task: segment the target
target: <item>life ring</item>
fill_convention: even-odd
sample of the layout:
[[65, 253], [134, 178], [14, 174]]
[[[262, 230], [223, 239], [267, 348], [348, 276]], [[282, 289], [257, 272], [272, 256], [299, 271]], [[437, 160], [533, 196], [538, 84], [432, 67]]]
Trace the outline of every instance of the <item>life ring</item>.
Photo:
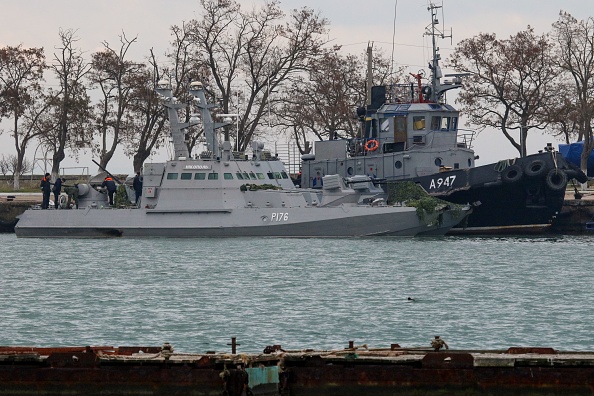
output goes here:
[[376, 140], [375, 139], [367, 141], [364, 147], [366, 151], [373, 151], [377, 150], [379, 146], [379, 142]]
[[547, 168], [546, 167], [545, 161], [538, 159], [531, 161], [525, 168], [524, 171], [527, 177], [538, 177], [542, 175], [546, 172]]
[[521, 167], [517, 165], [511, 165], [507, 167], [501, 172], [501, 178], [504, 183], [508, 183], [509, 184], [517, 182], [521, 180], [523, 176], [523, 172]]
[[567, 184], [568, 180], [567, 174], [562, 170], [558, 169], [551, 169], [547, 174], [545, 180], [548, 188], [554, 191], [565, 189]]
[[60, 195], [58, 199], [59, 208], [64, 209], [67, 207], [67, 197], [64, 195]]

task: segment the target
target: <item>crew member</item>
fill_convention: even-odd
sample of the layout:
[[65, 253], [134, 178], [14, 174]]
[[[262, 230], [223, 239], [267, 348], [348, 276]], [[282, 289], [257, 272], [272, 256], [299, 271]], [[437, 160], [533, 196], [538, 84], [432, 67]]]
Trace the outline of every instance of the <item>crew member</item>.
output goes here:
[[62, 178], [57, 178], [54, 184], [54, 186], [52, 190], [54, 194], [54, 205], [57, 210], [59, 207], [59, 199], [61, 192], [62, 187], [62, 183], [66, 180]]
[[45, 173], [45, 174], [41, 181], [40, 186], [43, 195], [41, 208], [44, 209], [48, 209], [49, 207], [49, 202], [51, 190], [51, 177], [50, 173]]
[[139, 172], [136, 172], [136, 175], [133, 182], [133, 186], [135, 193], [135, 204], [138, 206], [142, 192], [142, 186], [143, 182]]
[[76, 209], [78, 209], [78, 184], [73, 185], [75, 186], [64, 186], [64, 190], [68, 197], [67, 205], [66, 205], [69, 210], [72, 202], [74, 203]]
[[441, 348], [445, 347], [446, 350], [449, 349], [449, 348], [446, 342], [442, 339], [437, 334], [431, 342], [431, 347], [435, 349], [434, 350], [435, 352], [439, 352]]
[[107, 176], [101, 186], [107, 188], [109, 205], [112, 206], [114, 205], [114, 193], [116, 192], [117, 188], [115, 183], [112, 177], [111, 176]]

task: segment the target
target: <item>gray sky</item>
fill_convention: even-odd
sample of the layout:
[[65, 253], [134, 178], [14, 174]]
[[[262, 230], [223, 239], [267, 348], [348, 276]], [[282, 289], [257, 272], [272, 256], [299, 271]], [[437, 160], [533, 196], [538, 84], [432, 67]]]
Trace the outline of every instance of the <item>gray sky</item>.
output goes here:
[[[156, 54], [163, 54], [170, 40], [169, 28], [196, 17], [200, 7], [198, 0], [26, 0], [14, 1], [4, 0], [1, 7], [0, 24], [0, 46], [22, 44], [28, 47], [44, 47], [48, 61], [52, 56], [60, 28], [77, 30], [79, 45], [90, 59], [91, 53], [102, 48], [101, 41], [107, 41], [117, 47], [119, 34], [124, 31], [128, 37], [138, 36], [138, 44], [134, 45], [132, 57], [139, 60], [147, 55], [150, 48], [154, 48]], [[374, 42], [374, 48], [381, 47], [389, 57], [394, 49], [394, 62], [407, 66], [412, 73], [426, 67], [429, 51], [429, 43], [423, 35], [424, 29], [429, 23], [428, 0], [372, 0], [352, 2], [341, 0], [283, 0], [280, 7], [285, 11], [306, 6], [317, 11], [330, 22], [330, 38], [333, 44], [341, 44], [346, 51], [355, 54], [363, 54], [369, 41]], [[443, 0], [443, 14], [439, 19], [444, 22], [447, 30], [453, 29], [453, 41], [445, 40], [440, 43], [442, 59], [446, 59], [458, 41], [484, 33], [496, 33], [499, 38], [506, 38], [531, 25], [538, 34], [550, 31], [551, 24], [557, 20], [561, 9], [581, 20], [594, 15], [594, 0], [537, 1], [533, 0]], [[495, 131], [484, 131], [476, 139], [474, 148], [479, 157], [478, 166], [517, 156], [517, 152], [501, 134]], [[529, 153], [536, 152], [548, 142], [559, 143], [537, 131], [531, 131], [527, 141]], [[109, 165], [111, 172], [132, 173], [132, 163], [120, 151]], [[2, 127], [5, 131], [0, 137], [0, 154], [13, 154], [14, 146], [7, 132], [8, 126], [3, 122]], [[82, 154], [79, 165], [72, 159], [63, 162], [63, 166], [89, 166], [91, 174], [97, 170], [91, 161], [91, 154]], [[261, 1], [239, 0], [246, 7], [261, 4]], [[168, 155], [164, 152], [155, 156], [153, 160], [163, 160]], [[34, 145], [28, 148], [28, 158], [33, 159]]]

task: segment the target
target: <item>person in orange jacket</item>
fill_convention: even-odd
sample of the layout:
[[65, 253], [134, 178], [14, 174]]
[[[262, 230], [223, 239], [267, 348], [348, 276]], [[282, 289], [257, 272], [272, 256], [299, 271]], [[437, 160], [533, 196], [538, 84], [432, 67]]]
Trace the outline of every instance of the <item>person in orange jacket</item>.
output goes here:
[[111, 176], [107, 176], [102, 184], [102, 187], [106, 188], [108, 193], [108, 197], [109, 205], [112, 206], [114, 205], [114, 193], [116, 192], [117, 188], [116, 184]]

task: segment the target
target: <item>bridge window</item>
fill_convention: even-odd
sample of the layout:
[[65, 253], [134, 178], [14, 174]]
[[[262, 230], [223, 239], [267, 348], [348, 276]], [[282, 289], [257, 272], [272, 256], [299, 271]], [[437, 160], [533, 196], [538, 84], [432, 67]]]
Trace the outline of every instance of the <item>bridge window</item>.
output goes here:
[[192, 178], [192, 173], [182, 173], [181, 176], [181, 180], [191, 180]]
[[389, 123], [389, 119], [387, 118], [381, 120], [381, 132], [388, 132], [390, 124]]
[[224, 173], [224, 179], [227, 180], [232, 180], [233, 178], [232, 173]]
[[269, 179], [273, 180], [274, 178], [274, 174], [272, 172], [268, 172], [267, 175]]
[[218, 180], [218, 173], [209, 173], [208, 175], [208, 179], [211, 180]]
[[242, 180], [243, 180], [243, 174], [242, 176], [241, 172], [236, 172], [236, 175], [237, 179]]
[[431, 130], [439, 130], [441, 127], [441, 117], [439, 116], [433, 116], [431, 122]]
[[206, 176], [205, 178], [206, 174], [204, 173], [197, 173], [194, 175], [194, 179], [197, 180], [205, 180]]
[[425, 128], [425, 116], [414, 116], [413, 119], [413, 130], [424, 130]]
[[254, 172], [250, 172], [249, 175], [250, 175], [250, 179], [255, 180], [256, 180], [256, 176], [255, 176]]
[[452, 117], [451, 120], [451, 129], [449, 129], [453, 131], [457, 130], [457, 126], [458, 118], [456, 117]]
[[450, 128], [450, 117], [442, 117], [441, 122], [441, 130], [444, 131], [448, 131]]
[[264, 174], [262, 173], [258, 173], [256, 174], [258, 179], [260, 180], [264, 180], [265, 178]]
[[168, 173], [167, 175], [167, 179], [170, 180], [177, 180], [178, 178], [178, 173]]
[[285, 179], [289, 179], [289, 177], [287, 173], [283, 171], [281, 173], [282, 178]]

